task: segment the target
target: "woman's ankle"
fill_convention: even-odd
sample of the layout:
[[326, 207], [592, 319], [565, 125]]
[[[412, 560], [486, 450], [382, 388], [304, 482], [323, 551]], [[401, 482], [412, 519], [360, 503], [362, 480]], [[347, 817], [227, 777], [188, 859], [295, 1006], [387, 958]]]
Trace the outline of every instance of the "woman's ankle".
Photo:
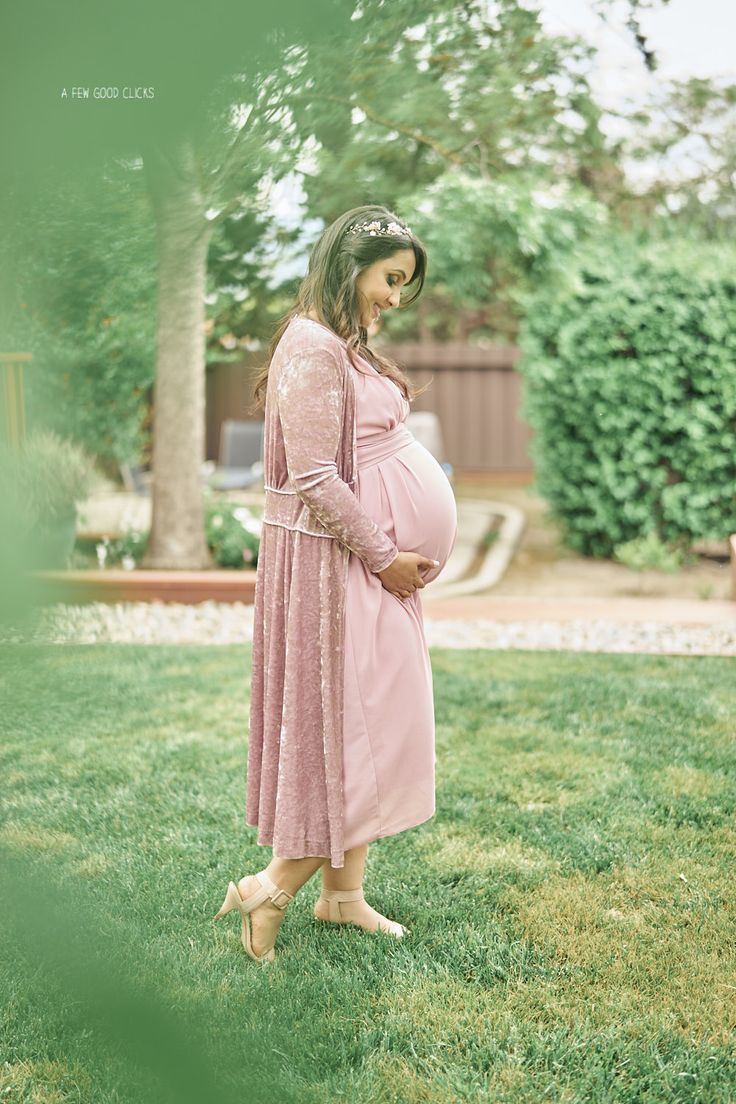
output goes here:
[[[242, 896], [250, 896], [264, 888], [261, 880], [254, 874], [243, 876], [238, 883], [238, 888]], [[265, 898], [265, 903], [271, 904], [269, 898]]]
[[310, 857], [302, 859], [283, 859], [275, 856], [263, 872], [267, 875], [277, 888], [286, 892], [293, 898], [325, 862], [324, 857]]
[[336, 892], [340, 893], [345, 892], [356, 892], [363, 889], [362, 883], [357, 885], [355, 884], [334, 884], [329, 881], [326, 881], [323, 875], [322, 882], [322, 893], [331, 893]]

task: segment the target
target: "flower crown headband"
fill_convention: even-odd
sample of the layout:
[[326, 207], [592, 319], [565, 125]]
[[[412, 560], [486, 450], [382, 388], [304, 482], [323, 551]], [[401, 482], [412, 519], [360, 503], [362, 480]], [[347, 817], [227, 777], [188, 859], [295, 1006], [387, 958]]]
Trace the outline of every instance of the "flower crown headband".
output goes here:
[[408, 236], [412, 233], [408, 226], [403, 226], [394, 221], [388, 222], [384, 228], [379, 220], [372, 220], [374, 221], [359, 223], [349, 228], [346, 233], [352, 235], [358, 235], [359, 233], [366, 232], [373, 236], [387, 235], [400, 236]]

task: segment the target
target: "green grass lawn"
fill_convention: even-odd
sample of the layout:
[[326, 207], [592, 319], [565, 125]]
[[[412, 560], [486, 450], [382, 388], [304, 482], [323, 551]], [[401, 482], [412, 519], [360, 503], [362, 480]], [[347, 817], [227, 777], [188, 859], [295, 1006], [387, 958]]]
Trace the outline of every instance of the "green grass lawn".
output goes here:
[[213, 923], [228, 881], [266, 866], [270, 853], [243, 824], [250, 648], [105, 646], [1, 648], [4, 808], [1, 843], [2, 956], [0, 1102], [270, 1102], [406, 1104], [417, 1102], [732, 1102], [736, 1100], [735, 667], [733, 659], [433, 650], [437, 732], [437, 814], [423, 826], [371, 845], [365, 894], [374, 905], [412, 930], [403, 942], [312, 920], [318, 879], [309, 882], [286, 912], [274, 966], [260, 967], [244, 954], [235, 915]]

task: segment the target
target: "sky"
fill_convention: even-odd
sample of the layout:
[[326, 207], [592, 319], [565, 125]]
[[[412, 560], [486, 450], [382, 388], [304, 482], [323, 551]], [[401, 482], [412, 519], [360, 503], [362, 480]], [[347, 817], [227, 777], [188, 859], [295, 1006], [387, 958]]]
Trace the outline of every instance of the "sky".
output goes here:
[[[521, 0], [529, 7], [539, 9], [543, 26], [550, 33], [579, 35], [597, 48], [596, 65], [590, 76], [591, 88], [599, 106], [615, 111], [631, 109], [646, 103], [669, 81], [693, 78], [720, 78], [736, 83], [736, 0], [672, 0], [667, 4], [652, 0], [653, 9], [640, 11], [639, 21], [648, 46], [656, 54], [657, 70], [649, 72], [626, 24], [629, 7], [625, 0], [615, 0], [609, 5], [607, 22], [601, 19], [592, 0]], [[668, 159], [667, 167], [674, 175], [688, 176], [691, 155], [707, 162], [709, 155], [702, 141], [682, 142]], [[653, 163], [623, 162], [632, 187], [645, 187], [658, 170]], [[601, 126], [612, 138], [627, 134], [627, 125], [613, 116], [606, 116]]]
[[606, 24], [599, 18], [591, 0], [541, 0], [524, 6], [541, 8], [543, 24], [549, 31], [566, 34], [577, 32], [597, 46], [602, 67], [599, 89], [613, 100], [623, 90], [622, 76], [644, 92], [660, 79], [684, 79], [692, 76], [705, 77], [722, 75], [736, 80], [736, 3], [732, 0], [670, 0], [669, 4], [658, 4], [654, 10], [641, 12], [639, 19], [643, 31], [656, 54], [659, 65], [656, 74], [647, 74], [625, 23], [628, 5], [622, 0], [616, 0], [610, 6], [611, 16]]

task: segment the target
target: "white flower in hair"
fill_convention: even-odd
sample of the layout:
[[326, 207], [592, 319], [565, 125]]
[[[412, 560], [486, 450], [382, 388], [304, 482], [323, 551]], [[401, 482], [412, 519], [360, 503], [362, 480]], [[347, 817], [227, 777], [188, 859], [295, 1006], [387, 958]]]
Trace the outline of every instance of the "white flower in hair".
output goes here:
[[395, 221], [389, 221], [385, 227], [383, 227], [380, 220], [374, 220], [370, 222], [359, 223], [348, 229], [347, 234], [356, 235], [365, 232], [372, 236], [390, 235], [393, 236], [408, 236], [411, 232], [410, 228], [406, 226], [402, 226]]

